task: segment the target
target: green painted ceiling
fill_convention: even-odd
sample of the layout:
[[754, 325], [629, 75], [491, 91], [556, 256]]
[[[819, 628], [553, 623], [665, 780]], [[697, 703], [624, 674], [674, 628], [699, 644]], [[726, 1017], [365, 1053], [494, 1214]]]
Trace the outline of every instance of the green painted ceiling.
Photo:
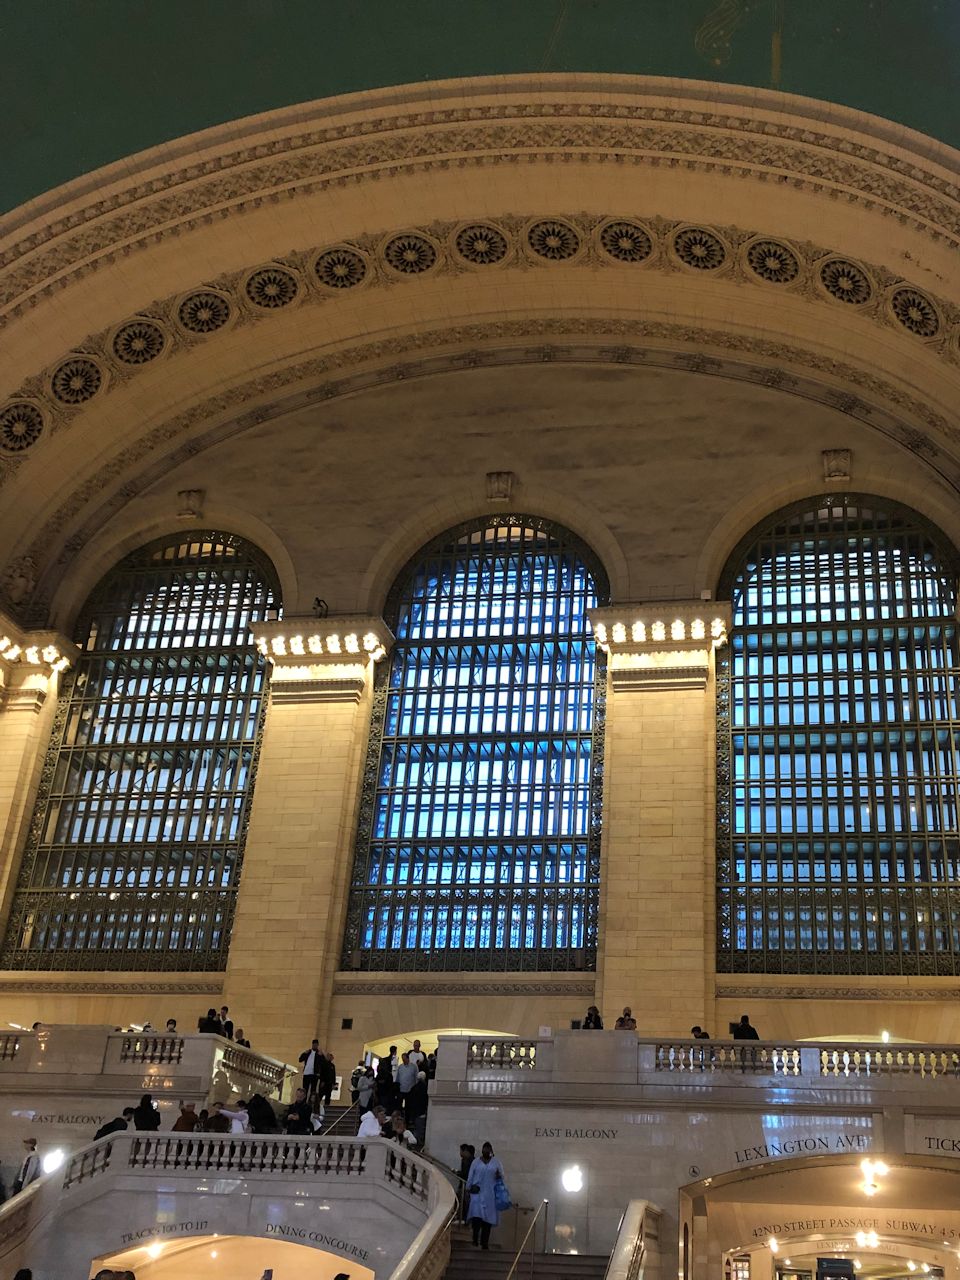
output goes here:
[[960, 0], [337, 0], [0, 0], [0, 208], [7, 209], [107, 162], [199, 129], [293, 103], [366, 88], [450, 77], [545, 71], [636, 73], [695, 78], [770, 87], [849, 105], [893, 119], [960, 148]]

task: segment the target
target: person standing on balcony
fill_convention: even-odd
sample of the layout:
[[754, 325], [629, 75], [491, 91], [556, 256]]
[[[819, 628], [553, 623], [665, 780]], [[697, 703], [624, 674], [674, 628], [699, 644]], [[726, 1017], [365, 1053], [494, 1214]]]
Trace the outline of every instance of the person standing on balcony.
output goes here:
[[26, 1138], [22, 1144], [24, 1153], [16, 1176], [13, 1183], [12, 1194], [16, 1195], [40, 1176], [41, 1170], [40, 1159], [37, 1153], [37, 1140], [33, 1138]]
[[322, 1057], [319, 1046], [319, 1040], [314, 1038], [310, 1048], [299, 1055], [298, 1061], [303, 1065], [303, 1074], [302, 1087], [308, 1100], [311, 1100], [315, 1092], [320, 1074], [320, 1065]]
[[242, 1028], [238, 1028], [234, 1040], [237, 1045], [241, 1047], [250, 1048], [250, 1044], [249, 1040], [244, 1038], [244, 1032]]
[[744, 1014], [736, 1025], [732, 1028], [732, 1037], [736, 1040], [751, 1040], [758, 1041], [760, 1038], [758, 1031], [750, 1024], [749, 1015]]
[[143, 1094], [140, 1102], [133, 1112], [134, 1125], [137, 1130], [151, 1132], [160, 1129], [161, 1118], [150, 1094]]
[[173, 1017], [166, 1020], [165, 1030], [167, 1034], [176, 1034], [177, 1030], [177, 1021]]
[[594, 1005], [589, 1007], [581, 1026], [582, 1030], [604, 1029], [601, 1015], [597, 1006]]
[[234, 1025], [232, 1021], [229, 1017], [229, 1010], [227, 1006], [222, 1006], [220, 1010], [219, 1019], [221, 1026], [221, 1034], [227, 1038], [232, 1040], [234, 1036]]
[[249, 1132], [250, 1124], [246, 1101], [240, 1099], [233, 1108], [221, 1107], [220, 1114], [228, 1118], [231, 1123], [230, 1132], [235, 1135], [244, 1135]]
[[306, 1135], [311, 1133], [311, 1108], [304, 1088], [299, 1088], [296, 1093], [294, 1102], [287, 1108], [284, 1119], [285, 1132], [289, 1135]]
[[385, 1110], [381, 1105], [367, 1111], [362, 1117], [357, 1136], [361, 1138], [373, 1138], [380, 1137], [387, 1118]]
[[473, 1246], [488, 1249], [491, 1230], [499, 1221], [495, 1190], [497, 1181], [503, 1179], [503, 1168], [490, 1143], [485, 1141], [481, 1149], [481, 1155], [474, 1160], [468, 1173], [467, 1188], [469, 1195], [468, 1217], [471, 1223]]
[[196, 1112], [194, 1103], [186, 1103], [181, 1100], [179, 1104], [180, 1113], [172, 1127], [172, 1131], [183, 1132], [194, 1132], [200, 1125], [200, 1118]]
[[209, 1034], [222, 1034], [222, 1027], [216, 1009], [209, 1008], [206, 1015], [198, 1020], [198, 1033]]
[[128, 1107], [123, 1109], [122, 1114], [111, 1121], [107, 1122], [98, 1129], [94, 1136], [94, 1141], [116, 1132], [126, 1131], [133, 1120], [135, 1115], [135, 1109]]
[[637, 1024], [630, 1007], [625, 1007], [621, 1016], [616, 1020], [615, 1029], [620, 1030], [631, 1030], [636, 1031]]

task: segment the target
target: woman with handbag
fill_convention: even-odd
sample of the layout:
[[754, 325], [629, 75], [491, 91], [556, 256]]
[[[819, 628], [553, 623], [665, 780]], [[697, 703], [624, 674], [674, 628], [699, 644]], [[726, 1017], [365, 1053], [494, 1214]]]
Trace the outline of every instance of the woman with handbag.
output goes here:
[[488, 1249], [491, 1229], [499, 1223], [499, 1213], [512, 1206], [503, 1175], [503, 1168], [490, 1143], [485, 1141], [481, 1149], [481, 1155], [473, 1160], [467, 1178], [467, 1190], [469, 1194], [468, 1217], [471, 1223], [473, 1236], [473, 1245]]

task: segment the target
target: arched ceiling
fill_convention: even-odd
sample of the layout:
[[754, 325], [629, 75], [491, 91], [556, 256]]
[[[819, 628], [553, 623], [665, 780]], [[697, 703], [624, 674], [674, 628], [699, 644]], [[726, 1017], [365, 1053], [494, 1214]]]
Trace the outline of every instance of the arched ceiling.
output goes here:
[[164, 0], [163, 4], [44, 0], [42, 7], [7, 2], [0, 10], [0, 33], [5, 107], [0, 149], [3, 208], [11, 208], [71, 179], [144, 149], [230, 120], [337, 94], [435, 79], [541, 72], [626, 73], [767, 87], [868, 111], [958, 146], [957, 69], [960, 64], [960, 11], [952, 0], [637, 0], [411, 0], [368, 0], [362, 5], [321, 0]]
[[[775, 503], [820, 490], [822, 449], [853, 449], [856, 485], [916, 503], [955, 537], [960, 474], [960, 210], [950, 150], [924, 143], [919, 151], [863, 115], [770, 93], [628, 77], [545, 77], [394, 89], [248, 121], [133, 158], [0, 226], [0, 487], [0, 592], [26, 621], [67, 623], [94, 580], [120, 551], [177, 523], [181, 492], [200, 490], [202, 516], [251, 537], [278, 561], [289, 609], [305, 608], [318, 593], [338, 612], [378, 609], [391, 575], [424, 537], [483, 507], [485, 471], [514, 471], [527, 508], [568, 522], [602, 554], [619, 598], [685, 597], [712, 586], [724, 549]], [[675, 537], [669, 554], [651, 540], [668, 529]]]

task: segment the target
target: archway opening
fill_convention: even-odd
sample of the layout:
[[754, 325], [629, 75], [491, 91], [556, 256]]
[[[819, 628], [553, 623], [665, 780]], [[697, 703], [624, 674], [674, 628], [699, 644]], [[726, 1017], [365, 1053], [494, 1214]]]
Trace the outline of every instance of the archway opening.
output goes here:
[[357, 1261], [324, 1249], [319, 1242], [321, 1233], [303, 1229], [303, 1238], [294, 1241], [267, 1236], [207, 1235], [166, 1240], [155, 1234], [134, 1246], [93, 1260], [89, 1273], [92, 1280], [104, 1274], [112, 1280], [133, 1276], [136, 1280], [182, 1280], [186, 1276], [215, 1280], [235, 1280], [239, 1275], [255, 1280], [376, 1280], [374, 1271]]
[[419, 1039], [421, 1051], [428, 1054], [436, 1052], [440, 1036], [467, 1036], [485, 1039], [515, 1039], [517, 1033], [462, 1026], [452, 1027], [446, 1027], [407, 1031], [367, 1042], [364, 1046], [364, 1055], [370, 1060], [374, 1058], [378, 1059], [389, 1051], [395, 1045], [399, 1054], [412, 1049], [415, 1041]]

